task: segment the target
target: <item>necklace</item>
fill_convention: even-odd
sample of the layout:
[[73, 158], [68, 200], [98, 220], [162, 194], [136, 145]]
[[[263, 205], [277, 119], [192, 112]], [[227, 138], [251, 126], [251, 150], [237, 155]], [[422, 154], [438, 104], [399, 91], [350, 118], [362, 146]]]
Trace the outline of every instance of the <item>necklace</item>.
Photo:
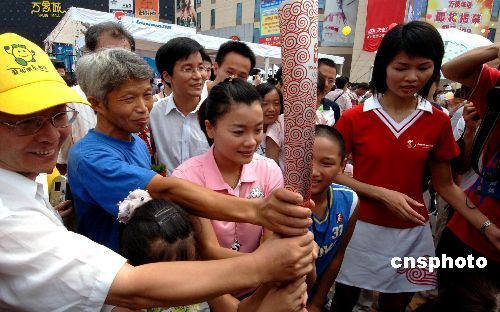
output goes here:
[[235, 223], [234, 236], [234, 241], [231, 247], [232, 250], [239, 251], [241, 247], [241, 244], [238, 240], [238, 223]]
[[[239, 223], [235, 222], [234, 231], [234, 241], [231, 247], [232, 250], [239, 251], [241, 247], [241, 244], [238, 239], [238, 224]], [[236, 186], [232, 189], [236, 188], [235, 190], [236, 196], [239, 196], [239, 191], [240, 191], [238, 186], [239, 178], [240, 180], [241, 170], [240, 173], [236, 182]]]

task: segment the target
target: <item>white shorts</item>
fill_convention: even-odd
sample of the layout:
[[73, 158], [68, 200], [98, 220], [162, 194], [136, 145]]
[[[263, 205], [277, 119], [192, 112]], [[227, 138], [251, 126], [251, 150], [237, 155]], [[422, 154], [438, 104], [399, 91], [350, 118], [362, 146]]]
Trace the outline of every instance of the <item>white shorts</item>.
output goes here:
[[429, 223], [422, 226], [406, 229], [390, 228], [376, 225], [361, 221], [357, 221], [353, 235], [347, 248], [339, 274], [336, 281], [340, 283], [361, 288], [387, 293], [414, 292], [436, 289], [437, 283], [437, 271], [429, 272], [427, 268], [393, 268], [390, 261], [394, 257], [412, 257], [416, 258], [424, 256], [435, 256], [435, 249]]

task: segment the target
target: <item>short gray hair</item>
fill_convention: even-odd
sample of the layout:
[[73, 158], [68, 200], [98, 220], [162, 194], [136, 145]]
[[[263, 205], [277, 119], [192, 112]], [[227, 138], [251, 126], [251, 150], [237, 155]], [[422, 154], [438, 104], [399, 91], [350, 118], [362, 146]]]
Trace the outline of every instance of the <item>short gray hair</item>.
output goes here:
[[135, 41], [133, 37], [120, 23], [114, 22], [109, 21], [96, 24], [89, 27], [85, 35], [85, 45], [88, 50], [95, 52], [99, 42], [99, 39], [102, 35], [107, 34], [114, 38], [123, 39], [127, 39], [132, 51], [135, 51]]
[[87, 97], [91, 96], [107, 104], [107, 94], [128, 80], [141, 80], [150, 79], [154, 76], [152, 69], [145, 60], [136, 54], [127, 50], [120, 48], [113, 48], [86, 55], [79, 60], [77, 64], [77, 79], [80, 86]]

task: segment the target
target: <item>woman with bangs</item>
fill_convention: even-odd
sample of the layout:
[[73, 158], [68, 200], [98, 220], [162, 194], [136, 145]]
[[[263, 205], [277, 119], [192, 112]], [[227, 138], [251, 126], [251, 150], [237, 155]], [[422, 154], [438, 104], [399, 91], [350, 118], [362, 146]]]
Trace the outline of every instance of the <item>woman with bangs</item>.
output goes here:
[[[434, 107], [425, 99], [435, 78], [439, 75], [444, 51], [442, 39], [436, 29], [428, 23], [416, 21], [392, 28], [383, 39], [376, 55], [371, 85], [373, 96], [361, 104], [346, 112], [335, 126], [341, 133], [345, 141], [347, 154], [352, 153], [355, 176], [339, 175], [335, 181], [354, 189], [360, 197], [359, 219], [349, 245], [338, 277], [332, 311], [352, 311], [362, 288], [379, 292], [379, 311], [405, 311], [415, 292], [435, 289], [437, 283], [436, 272], [428, 269], [428, 258], [435, 255], [427, 209], [422, 203], [422, 184], [426, 165], [430, 166], [433, 186], [445, 201], [479, 228], [485, 217], [477, 210], [467, 208], [465, 195], [453, 182], [449, 162], [458, 155], [459, 150], [453, 137], [449, 117]], [[411, 257], [414, 261], [407, 268], [403, 264], [404, 257]]]

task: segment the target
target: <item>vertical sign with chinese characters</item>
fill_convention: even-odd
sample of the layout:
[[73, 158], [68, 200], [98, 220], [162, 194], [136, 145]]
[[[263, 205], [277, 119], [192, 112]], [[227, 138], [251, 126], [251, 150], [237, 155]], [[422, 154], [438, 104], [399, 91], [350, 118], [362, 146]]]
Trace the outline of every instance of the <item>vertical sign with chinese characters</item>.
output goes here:
[[67, 11], [62, 9], [62, 6], [60, 1], [50, 1], [44, 0], [46, 1], [37, 1], [31, 2], [32, 7], [31, 12], [31, 14], [35, 14], [42, 18], [61, 18], [66, 12]]
[[363, 46], [363, 51], [373, 52], [377, 50], [384, 35], [388, 32], [390, 23], [403, 23], [406, 11], [406, 0], [368, 0], [367, 13], [365, 31], [365, 36]]
[[135, 0], [135, 17], [137, 18], [150, 20], [157, 21], [159, 20], [159, 1], [157, 0]]
[[261, 17], [261, 22], [259, 43], [276, 46], [280, 46], [280, 36], [279, 21], [278, 8], [282, 0], [262, 0], [261, 5], [260, 11]]
[[427, 22], [431, 23], [437, 28], [457, 28], [465, 32], [473, 33], [482, 35], [486, 35], [489, 28], [488, 24], [490, 21], [492, 5], [493, 0], [460, 1], [458, 0], [429, 0], [427, 12]]

